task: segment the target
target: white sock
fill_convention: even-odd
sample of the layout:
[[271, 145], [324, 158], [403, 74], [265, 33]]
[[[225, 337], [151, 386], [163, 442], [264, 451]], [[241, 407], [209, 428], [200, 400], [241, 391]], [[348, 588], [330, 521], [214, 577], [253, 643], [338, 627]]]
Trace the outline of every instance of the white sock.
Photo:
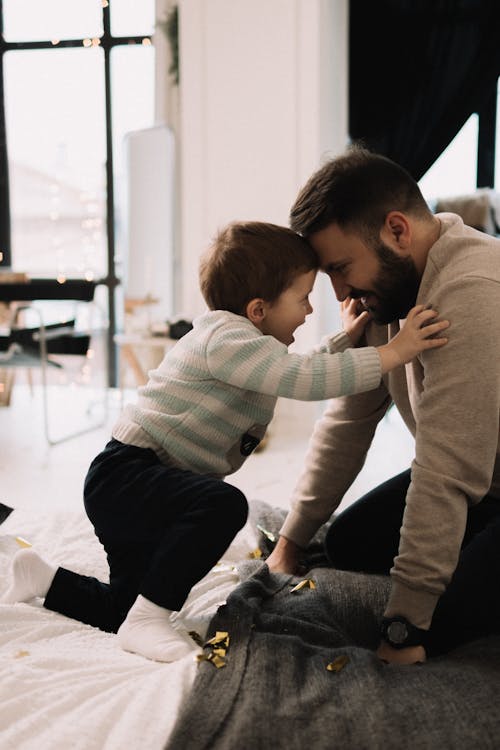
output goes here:
[[28, 602], [35, 597], [45, 597], [53, 581], [57, 568], [49, 564], [32, 549], [20, 549], [13, 559], [11, 567], [12, 580], [8, 589], [0, 599], [4, 603]]
[[121, 646], [124, 650], [139, 654], [149, 659], [164, 662], [173, 662], [192, 652], [195, 647], [193, 642], [173, 628], [169, 618], [172, 612], [155, 604], [144, 597], [140, 594], [129, 611], [125, 620], [118, 630], [118, 638]]

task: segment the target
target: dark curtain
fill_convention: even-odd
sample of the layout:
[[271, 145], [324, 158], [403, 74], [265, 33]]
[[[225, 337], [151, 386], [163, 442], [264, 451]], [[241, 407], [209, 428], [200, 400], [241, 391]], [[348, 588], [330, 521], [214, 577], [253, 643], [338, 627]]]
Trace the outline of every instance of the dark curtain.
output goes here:
[[478, 112], [496, 90], [497, 79], [500, 74], [500, 0], [350, 0], [350, 33], [349, 132], [351, 140], [360, 140], [368, 147], [387, 156], [403, 166], [419, 181], [459, 131], [472, 113]]

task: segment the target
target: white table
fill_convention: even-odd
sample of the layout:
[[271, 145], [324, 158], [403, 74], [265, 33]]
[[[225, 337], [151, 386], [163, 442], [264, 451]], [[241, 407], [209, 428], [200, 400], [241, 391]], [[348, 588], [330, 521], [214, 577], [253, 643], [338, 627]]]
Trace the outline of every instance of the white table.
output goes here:
[[119, 346], [121, 355], [120, 360], [120, 387], [122, 387], [124, 371], [122, 368], [122, 364], [129, 366], [133, 372], [137, 385], [144, 385], [148, 379], [147, 373], [141, 363], [140, 359], [137, 355], [137, 349], [146, 348], [161, 348], [164, 353], [175, 345], [176, 340], [166, 336], [153, 336], [148, 333], [130, 333], [116, 334], [113, 341]]

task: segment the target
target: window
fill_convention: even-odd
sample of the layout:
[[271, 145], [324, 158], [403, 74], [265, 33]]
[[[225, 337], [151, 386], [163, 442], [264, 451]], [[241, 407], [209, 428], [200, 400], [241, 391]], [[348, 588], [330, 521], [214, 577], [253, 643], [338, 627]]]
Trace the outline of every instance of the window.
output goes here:
[[471, 193], [476, 189], [477, 169], [478, 126], [478, 114], [473, 114], [446, 149], [418, 183], [425, 199], [431, 203], [435, 199], [452, 197]]
[[425, 198], [431, 202], [434, 198], [449, 197], [471, 193], [477, 188], [494, 188], [500, 184], [500, 161], [497, 155], [499, 151], [496, 146], [500, 136], [499, 119], [498, 115], [500, 91], [500, 80], [499, 78], [485, 99], [479, 112], [472, 115], [452, 142], [422, 179], [419, 183]]
[[77, 277], [102, 280], [108, 299], [109, 331], [108, 338], [110, 383], [115, 383], [116, 362], [113, 341], [115, 318], [116, 257], [120, 255], [120, 199], [124, 177], [122, 143], [125, 133], [154, 125], [154, 49], [150, 41], [154, 28], [155, 0], [56, 0], [0, 0], [3, 31], [0, 41], [0, 54], [3, 94], [0, 98], [0, 130], [5, 122], [5, 138], [0, 138], [0, 265], [41, 277]]

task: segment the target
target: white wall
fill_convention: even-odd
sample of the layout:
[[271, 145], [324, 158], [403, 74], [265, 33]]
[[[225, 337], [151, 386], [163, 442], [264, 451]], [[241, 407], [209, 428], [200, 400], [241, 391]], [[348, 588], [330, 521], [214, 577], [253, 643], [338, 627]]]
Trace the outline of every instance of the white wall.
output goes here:
[[[177, 242], [183, 271], [177, 281], [178, 306], [185, 314], [196, 315], [204, 309], [197, 278], [198, 258], [219, 226], [234, 219], [266, 220], [287, 225], [290, 207], [300, 187], [325, 156], [343, 149], [347, 140], [347, 0], [180, 0], [180, 66], [179, 119], [177, 142], [180, 184], [180, 224]], [[324, 304], [317, 300], [313, 334], [303, 334], [308, 339], [331, 322], [328, 311], [337, 308], [329, 292]]]

